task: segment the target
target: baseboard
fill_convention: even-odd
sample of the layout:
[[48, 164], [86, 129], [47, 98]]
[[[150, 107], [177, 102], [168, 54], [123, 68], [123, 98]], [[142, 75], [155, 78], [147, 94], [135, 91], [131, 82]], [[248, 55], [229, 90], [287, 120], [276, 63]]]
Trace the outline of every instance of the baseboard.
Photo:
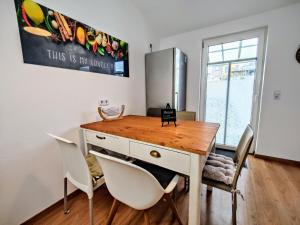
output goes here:
[[[35, 220], [37, 220], [45, 216], [49, 210], [62, 206], [61, 207], [63, 207], [63, 202], [64, 200], [63, 198], [61, 199], [55, 203], [43, 210], [29, 219], [22, 223], [20, 224], [22, 225], [26, 225], [33, 224]], [[72, 192], [72, 193], [68, 195], [68, 201], [72, 199], [77, 196], [77, 195], [81, 193], [81, 190], [77, 189], [76, 190]], [[62, 208], [62, 212], [63, 210], [63, 208]]]
[[257, 154], [255, 154], [254, 157], [266, 160], [274, 161], [287, 164], [295, 166], [300, 166], [300, 161], [297, 161], [285, 159], [274, 157], [268, 156]]

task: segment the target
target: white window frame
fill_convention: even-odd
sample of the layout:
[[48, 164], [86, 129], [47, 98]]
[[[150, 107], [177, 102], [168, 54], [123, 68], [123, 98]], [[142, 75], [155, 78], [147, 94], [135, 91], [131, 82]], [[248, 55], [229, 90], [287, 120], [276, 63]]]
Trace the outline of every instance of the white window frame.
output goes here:
[[[254, 152], [256, 148], [256, 138], [258, 131], [259, 125], [259, 121], [261, 106], [261, 101], [263, 85], [264, 70], [265, 60], [265, 54], [267, 34], [267, 27], [262, 27], [264, 28], [260, 28], [232, 34], [206, 39], [203, 40], [202, 51], [201, 75], [200, 84], [200, 102], [198, 111], [199, 119], [203, 121], [205, 120], [205, 115], [207, 92], [207, 67], [209, 58], [208, 53], [208, 47], [214, 45], [242, 40], [249, 39], [256, 37], [258, 38], [257, 53], [257, 67], [253, 90], [252, 109], [250, 123], [254, 130], [255, 136], [252, 147], [250, 152]], [[235, 150], [234, 149], [229, 147], [229, 149]], [[222, 147], [227, 147], [225, 146], [219, 146]]]

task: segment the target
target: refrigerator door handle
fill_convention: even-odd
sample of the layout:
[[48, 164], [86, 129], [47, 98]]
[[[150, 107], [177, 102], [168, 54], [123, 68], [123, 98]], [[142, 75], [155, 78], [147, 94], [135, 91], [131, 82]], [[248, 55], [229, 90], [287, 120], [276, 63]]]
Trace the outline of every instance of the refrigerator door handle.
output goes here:
[[178, 107], [179, 99], [179, 93], [177, 92], [175, 92], [175, 105], [176, 111], [179, 111], [179, 105]]

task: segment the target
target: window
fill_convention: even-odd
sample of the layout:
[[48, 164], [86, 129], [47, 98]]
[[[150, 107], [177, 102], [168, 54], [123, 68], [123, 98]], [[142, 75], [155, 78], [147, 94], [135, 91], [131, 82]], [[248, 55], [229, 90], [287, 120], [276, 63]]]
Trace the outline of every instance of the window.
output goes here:
[[258, 38], [250, 38], [252, 39], [240, 40], [242, 41], [237, 41], [210, 46], [209, 45], [208, 51], [209, 49], [209, 63], [214, 63], [227, 61], [231, 61], [243, 59], [249, 59], [256, 58], [257, 56], [257, 52]]

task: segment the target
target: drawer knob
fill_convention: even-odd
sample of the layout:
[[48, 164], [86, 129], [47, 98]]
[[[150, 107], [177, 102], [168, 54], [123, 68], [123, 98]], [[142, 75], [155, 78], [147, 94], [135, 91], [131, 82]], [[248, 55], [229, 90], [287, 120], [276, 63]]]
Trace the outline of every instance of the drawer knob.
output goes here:
[[158, 151], [152, 150], [150, 153], [151, 156], [155, 158], [160, 158], [161, 156], [161, 155]]
[[107, 138], [105, 137], [103, 137], [96, 135], [96, 138], [101, 139], [99, 140], [103, 140]]

